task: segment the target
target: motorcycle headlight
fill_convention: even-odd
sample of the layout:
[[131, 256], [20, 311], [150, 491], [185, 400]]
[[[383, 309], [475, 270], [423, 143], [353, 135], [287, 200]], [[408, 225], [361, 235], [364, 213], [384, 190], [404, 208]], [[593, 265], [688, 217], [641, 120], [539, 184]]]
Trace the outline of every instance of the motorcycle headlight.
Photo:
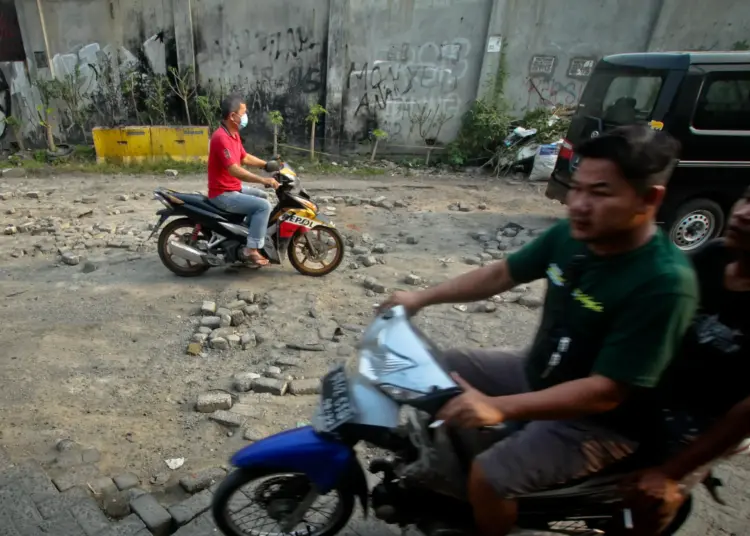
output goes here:
[[425, 395], [423, 393], [388, 384], [381, 384], [377, 386], [386, 394], [398, 402], [403, 402], [416, 399]]

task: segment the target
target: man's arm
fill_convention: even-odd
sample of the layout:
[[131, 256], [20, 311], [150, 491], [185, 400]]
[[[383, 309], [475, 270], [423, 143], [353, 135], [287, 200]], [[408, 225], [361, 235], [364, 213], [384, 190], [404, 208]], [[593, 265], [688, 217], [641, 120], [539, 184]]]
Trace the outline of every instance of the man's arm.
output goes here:
[[237, 164], [231, 164], [227, 169], [230, 175], [244, 182], [264, 184], [262, 185], [268, 185], [271, 179], [259, 176], [252, 173], [246, 170]]
[[494, 402], [506, 421], [558, 420], [574, 419], [589, 415], [603, 413], [613, 410], [625, 400], [629, 390], [628, 386], [599, 375], [594, 375], [590, 377], [563, 383], [540, 391], [494, 398]]
[[732, 408], [727, 414], [676, 456], [667, 461], [660, 469], [669, 479], [680, 480], [702, 466], [722, 456], [750, 435], [750, 396]]
[[257, 168], [265, 168], [267, 162], [247, 153], [244, 153], [241, 159], [241, 164]]

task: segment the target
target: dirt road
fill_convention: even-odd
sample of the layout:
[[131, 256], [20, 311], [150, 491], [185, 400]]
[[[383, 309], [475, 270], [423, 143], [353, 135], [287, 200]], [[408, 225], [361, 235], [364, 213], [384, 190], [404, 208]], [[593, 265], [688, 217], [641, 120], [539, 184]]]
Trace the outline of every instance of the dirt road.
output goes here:
[[[0, 357], [2, 443], [16, 456], [27, 455], [43, 460], [51, 458], [56, 440], [67, 437], [102, 452], [101, 467], [112, 475], [131, 470], [156, 487], [168, 488], [183, 472], [225, 464], [229, 455], [247, 443], [246, 437], [261, 436], [307, 422], [317, 397], [241, 394], [248, 417], [241, 428], [223, 426], [194, 410], [198, 396], [212, 390], [233, 390], [233, 377], [240, 373], [268, 373], [269, 366], [297, 363], [282, 372], [298, 378], [317, 378], [336, 360], [352, 360], [358, 331], [370, 321], [373, 305], [383, 297], [362, 285], [365, 277], [372, 277], [389, 290], [438, 282], [491, 259], [487, 251], [499, 252], [495, 235], [510, 221], [524, 227], [516, 237], [500, 237], [506, 251], [514, 249], [563, 214], [561, 207], [545, 199], [537, 185], [491, 181], [471, 175], [408, 177], [389, 174], [380, 178], [306, 177], [305, 186], [316, 196], [325, 196], [338, 225], [352, 246], [340, 270], [322, 279], [300, 277], [289, 265], [258, 270], [212, 270], [198, 279], [179, 279], [162, 267], [155, 251], [155, 241], [144, 243], [159, 207], [150, 194], [158, 184], [183, 191], [206, 190], [203, 177], [64, 177], [40, 179], [8, 179], [0, 182], [0, 225], [7, 234], [0, 236], [0, 314], [2, 349]], [[529, 340], [536, 326], [543, 286], [536, 283], [474, 311], [439, 306], [421, 316], [420, 325], [439, 345], [518, 346]], [[223, 305], [238, 299], [238, 293], [253, 294], [260, 311], [249, 327], [259, 343], [246, 349], [206, 350], [199, 356], [186, 355], [186, 348], [199, 323], [204, 300]], [[681, 534], [744, 534], [750, 507], [748, 464], [723, 471], [734, 494], [729, 514], [699, 501], [693, 521]], [[163, 460], [185, 457], [182, 470], [170, 474]], [[288, 346], [323, 342], [325, 351], [291, 350]], [[326, 334], [339, 325], [344, 335], [335, 343]], [[373, 206], [369, 201], [382, 195], [387, 199]]]

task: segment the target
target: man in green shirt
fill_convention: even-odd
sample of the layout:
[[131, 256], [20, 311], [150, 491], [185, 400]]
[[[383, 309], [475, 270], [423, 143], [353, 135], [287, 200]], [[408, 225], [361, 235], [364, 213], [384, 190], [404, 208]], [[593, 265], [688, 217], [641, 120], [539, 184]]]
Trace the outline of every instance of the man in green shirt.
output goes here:
[[480, 301], [527, 282], [545, 278], [548, 282], [541, 324], [530, 349], [521, 353], [487, 350], [454, 350], [446, 353], [445, 362], [465, 391], [444, 406], [437, 417], [456, 427], [477, 428], [507, 421], [528, 422], [524, 428], [478, 455], [472, 465], [467, 489], [478, 527], [483, 536], [502, 536], [510, 532], [517, 518], [516, 497], [590, 475], [632, 453], [638, 445], [646, 394], [655, 387], [687, 329], [697, 305], [697, 283], [688, 260], [655, 225], [655, 217], [680, 146], [670, 135], [637, 124], [616, 129], [581, 144], [575, 151], [580, 160], [567, 201], [569, 217], [506, 259], [467, 273], [428, 290], [396, 293], [381, 306], [402, 305], [412, 314], [429, 305]]

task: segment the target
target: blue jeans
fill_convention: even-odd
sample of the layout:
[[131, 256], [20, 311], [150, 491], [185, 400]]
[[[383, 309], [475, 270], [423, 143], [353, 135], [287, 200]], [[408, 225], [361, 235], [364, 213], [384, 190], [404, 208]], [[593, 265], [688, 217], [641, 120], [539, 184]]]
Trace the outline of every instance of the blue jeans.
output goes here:
[[247, 239], [247, 248], [258, 249], [263, 247], [272, 206], [267, 200], [267, 195], [263, 190], [243, 185], [241, 191], [226, 192], [212, 199], [212, 203], [219, 208], [232, 213], [248, 215], [248, 220], [249, 233]]

